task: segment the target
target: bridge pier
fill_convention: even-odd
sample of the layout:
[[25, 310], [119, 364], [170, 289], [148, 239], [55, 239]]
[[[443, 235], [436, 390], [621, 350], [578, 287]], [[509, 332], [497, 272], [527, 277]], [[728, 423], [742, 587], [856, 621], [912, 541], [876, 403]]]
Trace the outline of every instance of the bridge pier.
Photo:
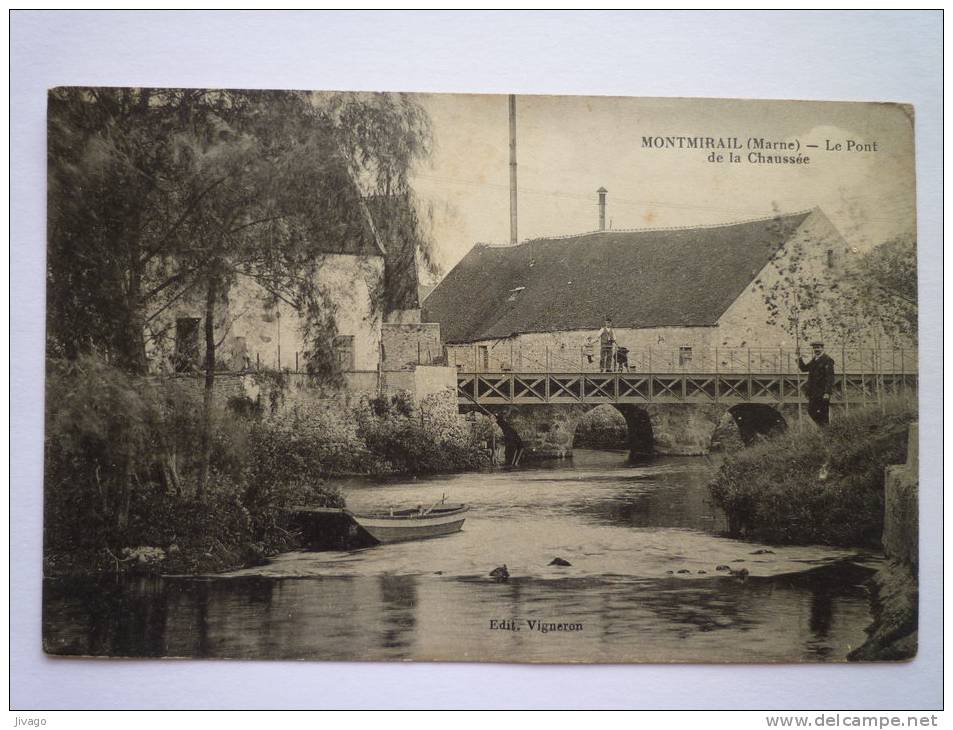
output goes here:
[[[615, 404], [616, 408], [626, 420], [630, 458], [634, 460], [656, 455], [699, 455], [708, 453], [711, 447], [712, 437], [728, 406], [716, 404], [683, 405], [675, 404]], [[486, 405], [481, 409], [495, 418], [503, 431], [506, 442], [506, 457], [509, 464], [519, 452], [521, 462], [557, 458], [572, 458], [574, 431], [580, 419], [594, 407], [589, 404]]]
[[[722, 445], [728, 440], [754, 441], [759, 436], [782, 430], [793, 422], [808, 420], [798, 373], [647, 373], [457, 373], [458, 404], [463, 411], [476, 409], [495, 417], [505, 434], [507, 461], [571, 457], [576, 424], [589, 410], [603, 404], [612, 405], [625, 417], [631, 458], [638, 458], [653, 454], [698, 455], [711, 451], [713, 438]], [[844, 409], [874, 405], [883, 394], [870, 393], [865, 374], [848, 373], [837, 381], [831, 407], [831, 419], [835, 421]], [[916, 390], [916, 375], [877, 373], [878, 382], [885, 381], [888, 393]]]
[[710, 450], [713, 436], [724, 414], [728, 410], [727, 406], [720, 404], [647, 404], [641, 407], [648, 415], [654, 440], [655, 453], [666, 455], [698, 455], [707, 454]]
[[531, 405], [486, 405], [485, 410], [495, 418], [503, 431], [506, 439], [507, 462], [512, 463], [511, 448], [522, 450], [520, 462], [556, 458], [571, 458], [575, 427], [577, 422], [592, 407], [581, 404], [535, 404]]

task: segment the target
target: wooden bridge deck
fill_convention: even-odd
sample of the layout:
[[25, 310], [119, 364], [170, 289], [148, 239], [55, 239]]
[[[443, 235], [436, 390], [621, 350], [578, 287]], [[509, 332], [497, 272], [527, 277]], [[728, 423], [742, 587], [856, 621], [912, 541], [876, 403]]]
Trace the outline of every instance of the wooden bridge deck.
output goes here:
[[[738, 403], [795, 404], [808, 402], [802, 391], [806, 376], [800, 372], [767, 374], [763, 373], [573, 373], [461, 373], [457, 375], [458, 402], [462, 405], [585, 403], [590, 404], [615, 403], [619, 404], [672, 403]], [[864, 405], [877, 403], [884, 397], [917, 390], [917, 375], [909, 373], [853, 372], [837, 375], [831, 404]]]

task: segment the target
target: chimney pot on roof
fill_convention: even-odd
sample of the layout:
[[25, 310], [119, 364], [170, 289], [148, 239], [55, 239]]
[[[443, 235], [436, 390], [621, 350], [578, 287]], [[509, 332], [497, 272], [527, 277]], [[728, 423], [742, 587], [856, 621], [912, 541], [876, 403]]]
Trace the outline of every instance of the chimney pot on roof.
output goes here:
[[608, 191], [604, 187], [600, 187], [597, 191], [598, 195], [599, 215], [599, 230], [603, 232], [606, 228], [606, 195]]

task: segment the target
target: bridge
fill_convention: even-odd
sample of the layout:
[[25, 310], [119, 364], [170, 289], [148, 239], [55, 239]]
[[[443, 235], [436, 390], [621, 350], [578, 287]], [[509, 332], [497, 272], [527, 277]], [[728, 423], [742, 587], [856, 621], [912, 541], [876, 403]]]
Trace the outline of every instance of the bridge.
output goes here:
[[[705, 403], [756, 403], [778, 405], [808, 403], [802, 389], [806, 378], [802, 373], [754, 374], [682, 373], [637, 374], [625, 373], [461, 373], [457, 374], [457, 392], [459, 405], [544, 404], [635, 404], [668, 403], [694, 404]], [[862, 372], [836, 375], [831, 405], [862, 406], [878, 403], [885, 397], [916, 388], [917, 375], [909, 373]]]
[[[611, 405], [624, 416], [628, 429], [630, 454], [633, 458], [651, 453], [699, 454], [708, 452], [719, 428], [732, 424], [747, 442], [753, 435], [785, 427], [790, 420], [807, 418], [803, 388], [807, 376], [791, 366], [790, 353], [774, 350], [768, 359], [763, 353], [715, 357], [712, 370], [693, 369], [693, 365], [713, 365], [703, 356], [694, 361], [677, 363], [674, 358], [664, 363], [669, 369], [658, 372], [603, 372], [585, 371], [563, 372], [457, 372], [457, 398], [461, 411], [479, 411], [494, 418], [504, 432], [508, 461], [571, 456], [574, 429], [581, 418], [596, 406]], [[852, 408], [882, 405], [887, 399], [917, 392], [916, 353], [897, 351], [839, 351], [835, 357], [835, 384], [831, 400], [832, 418]], [[635, 370], [643, 369], [650, 356], [636, 361]]]

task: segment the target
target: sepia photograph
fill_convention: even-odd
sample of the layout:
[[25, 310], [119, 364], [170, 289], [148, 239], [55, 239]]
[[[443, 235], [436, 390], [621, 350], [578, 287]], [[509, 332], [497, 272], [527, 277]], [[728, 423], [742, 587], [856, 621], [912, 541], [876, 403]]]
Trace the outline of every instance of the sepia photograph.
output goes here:
[[436, 94], [176, 88], [58, 87], [48, 94], [48, 214], [42, 625], [43, 650], [57, 656], [590, 663], [884, 662], [914, 658], [918, 634], [918, 340], [914, 109], [904, 104], [577, 96]]

